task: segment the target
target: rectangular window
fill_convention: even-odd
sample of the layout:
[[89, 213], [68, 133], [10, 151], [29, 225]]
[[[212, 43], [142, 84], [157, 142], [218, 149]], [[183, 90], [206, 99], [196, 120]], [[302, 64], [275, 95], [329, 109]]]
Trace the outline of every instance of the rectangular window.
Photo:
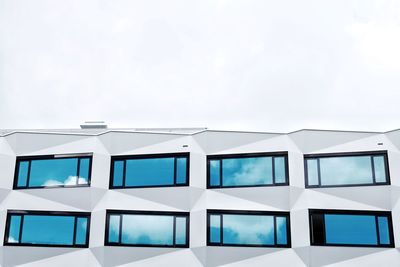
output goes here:
[[380, 247], [394, 247], [391, 214], [390, 212], [376, 211], [318, 210], [310, 210], [310, 228], [311, 244], [319, 246], [357, 246]]
[[76, 212], [60, 212], [28, 211], [13, 211], [8, 211], [7, 218], [4, 245], [23, 246], [43, 246], [66, 247], [88, 247], [89, 231], [90, 217], [90, 213]]
[[145, 211], [122, 211], [108, 210], [106, 217], [106, 224], [105, 245], [114, 246], [127, 246], [160, 247], [189, 247], [189, 212], [167, 212]]
[[289, 212], [275, 212], [253, 211], [210, 210], [209, 210], [207, 212], [207, 244], [211, 246], [243, 246], [266, 247], [290, 247], [291, 245], [289, 223]]
[[305, 155], [305, 165], [306, 187], [326, 187], [349, 186], [376, 185], [385, 185], [390, 184], [389, 175], [387, 156], [387, 152], [363, 152], [359, 153], [332, 154], [312, 155]]
[[213, 155], [207, 157], [207, 174], [208, 178], [207, 184], [208, 188], [221, 188], [238, 187], [261, 186], [267, 186], [288, 185], [288, 166], [287, 153], [282, 153], [259, 153], [247, 154], [225, 155]]
[[189, 182], [189, 153], [176, 153], [174, 154], [139, 155], [127, 156], [113, 156], [111, 160], [111, 173], [110, 188], [125, 188], [148, 187], [177, 186], [188, 186]]
[[62, 155], [40, 156], [17, 157], [16, 168], [14, 182], [14, 189], [40, 188], [57, 187], [68, 187], [89, 186], [90, 182], [92, 156], [84, 155]]

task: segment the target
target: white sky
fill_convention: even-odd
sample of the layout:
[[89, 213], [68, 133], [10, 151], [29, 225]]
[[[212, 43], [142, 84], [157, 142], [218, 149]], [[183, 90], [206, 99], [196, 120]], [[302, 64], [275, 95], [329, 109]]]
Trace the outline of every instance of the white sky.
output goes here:
[[214, 129], [272, 131], [284, 132], [305, 128], [368, 130], [384, 131], [400, 127], [400, 1], [300, 0], [243, 1], [227, 0], [184, 0], [180, 1], [126, 0], [0, 0], [0, 128], [76, 128], [84, 120], [104, 120], [112, 127], [208, 127]]

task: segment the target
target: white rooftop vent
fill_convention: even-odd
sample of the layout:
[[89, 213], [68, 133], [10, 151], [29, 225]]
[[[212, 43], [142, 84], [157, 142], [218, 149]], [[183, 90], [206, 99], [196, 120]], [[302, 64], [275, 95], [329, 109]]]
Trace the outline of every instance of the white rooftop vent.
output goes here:
[[104, 121], [87, 121], [80, 125], [81, 129], [106, 129], [107, 127], [107, 126]]

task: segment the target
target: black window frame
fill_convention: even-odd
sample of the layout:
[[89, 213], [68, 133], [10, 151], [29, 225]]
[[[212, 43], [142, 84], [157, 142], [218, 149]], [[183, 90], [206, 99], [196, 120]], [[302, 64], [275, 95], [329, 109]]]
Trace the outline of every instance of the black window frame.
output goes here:
[[[89, 212], [61, 211], [25, 210], [7, 210], [6, 224], [5, 229], [3, 243], [4, 246], [34, 247], [52, 247], [75, 248], [88, 248], [90, 240], [89, 239], [90, 235], [91, 213]], [[23, 216], [26, 215], [52, 216], [67, 216], [74, 217], [74, 230], [73, 243], [72, 245], [56, 244], [45, 244], [23, 243], [12, 243], [8, 242], [11, 221], [11, 217], [16, 215], [17, 216], [21, 216], [21, 220], [19, 232], [19, 241], [21, 240], [23, 228]], [[77, 220], [79, 218], [87, 218], [86, 237], [86, 244], [83, 245], [79, 244], [75, 244], [76, 240]]]
[[[267, 152], [247, 153], [229, 154], [207, 155], [207, 189], [217, 189], [232, 188], [255, 187], [261, 187], [284, 186], [289, 186], [289, 170], [288, 151], [280, 151], [278, 152]], [[272, 179], [273, 183], [271, 184], [246, 185], [230, 186], [223, 186], [223, 176], [222, 178], [223, 170], [222, 159], [248, 158], [252, 158], [256, 157], [272, 157], [272, 171], [273, 175]], [[274, 158], [277, 157], [284, 157], [285, 167], [285, 183], [275, 183], [275, 171]], [[213, 160], [220, 160], [220, 185], [216, 186], [211, 185], [211, 176], [210, 161]]]
[[[104, 238], [104, 246], [125, 247], [148, 247], [171, 248], [189, 248], [190, 243], [190, 212], [172, 211], [160, 211], [138, 210], [123, 210], [107, 209], [106, 212], [105, 233]], [[173, 224], [173, 245], [168, 245], [146, 244], [125, 244], [121, 243], [122, 235], [122, 215], [145, 215], [168, 216], [173, 216], [174, 219]], [[186, 217], [186, 244], [182, 245], [176, 243], [175, 237], [176, 227], [176, 217]], [[120, 215], [119, 228], [119, 242], [108, 242], [109, 236], [110, 216], [113, 215]]]
[[[35, 189], [41, 189], [64, 188], [71, 188], [86, 187], [90, 187], [91, 183], [93, 157], [93, 153], [78, 153], [74, 154], [59, 154], [45, 155], [23, 156], [17, 156], [16, 161], [14, 175], [13, 188], [14, 190]], [[34, 160], [38, 160], [61, 159], [70, 159], [73, 158], [78, 158], [77, 169], [77, 176], [79, 175], [80, 165], [81, 159], [89, 159], [89, 163], [88, 182], [87, 184], [78, 184], [78, 178], [76, 185], [64, 185], [42, 186], [29, 186], [30, 177], [31, 161]], [[29, 163], [26, 186], [18, 187], [18, 179], [19, 169], [20, 163], [26, 161], [30, 162]]]
[[[350, 152], [329, 153], [307, 154], [304, 155], [304, 170], [305, 184], [305, 188], [324, 188], [345, 187], [349, 187], [372, 186], [376, 186], [389, 185], [391, 184], [389, 164], [388, 155], [387, 150], [380, 150], [378, 151], [372, 151]], [[326, 185], [321, 185], [321, 176], [319, 158], [342, 157], [353, 157], [355, 156], [370, 156], [371, 160], [373, 183], [351, 184]], [[377, 183], [375, 179], [374, 165], [373, 156], [383, 156], [384, 158], [385, 173], [386, 177], [386, 182], [379, 182]], [[318, 163], [317, 167], [318, 169], [318, 185], [308, 185], [308, 175], [307, 160], [309, 159], [316, 159]]]
[[[173, 153], [151, 154], [124, 155], [119, 155], [111, 156], [110, 178], [109, 181], [109, 189], [123, 189], [146, 188], [169, 187], [180, 187], [189, 186], [190, 174], [190, 152], [185, 152], [181, 153]], [[125, 186], [126, 180], [126, 160], [135, 159], [146, 159], [171, 158], [174, 157], [174, 184], [166, 185], [155, 185], [133, 186]], [[122, 186], [113, 186], [114, 174], [114, 161], [124, 161], [124, 165]], [[177, 158], [182, 158], [186, 158], [186, 182], [177, 184], [176, 182], [177, 176]]]
[[[277, 248], [291, 248], [290, 213], [289, 211], [265, 211], [243, 210], [231, 210], [211, 209], [207, 209], [207, 217], [206, 221], [207, 233], [207, 246], [226, 247], [254, 247]], [[223, 244], [223, 220], [221, 216], [220, 235], [220, 243], [210, 242], [211, 229], [210, 220], [211, 215], [256, 215], [270, 216], [274, 216], [274, 239], [275, 243], [274, 245], [252, 244]], [[276, 224], [276, 217], [286, 217], [286, 224], [287, 244], [285, 245], [276, 244], [277, 237]]]
[[[352, 210], [330, 209], [309, 209], [309, 223], [310, 241], [310, 245], [313, 246], [341, 247], [363, 247], [386, 248], [394, 248], [395, 246], [393, 227], [392, 215], [391, 211], [384, 211], [362, 210]], [[360, 244], [326, 244], [326, 238], [324, 214], [351, 215], [368, 215], [375, 216], [375, 222], [376, 226], [377, 238], [378, 245]], [[378, 223], [378, 217], [388, 217], [389, 236], [390, 244], [380, 244], [379, 228]], [[313, 227], [312, 215], [320, 215], [322, 219], [321, 224], [319, 231], [322, 231], [323, 242], [315, 242]], [[318, 237], [321, 239], [321, 236]]]

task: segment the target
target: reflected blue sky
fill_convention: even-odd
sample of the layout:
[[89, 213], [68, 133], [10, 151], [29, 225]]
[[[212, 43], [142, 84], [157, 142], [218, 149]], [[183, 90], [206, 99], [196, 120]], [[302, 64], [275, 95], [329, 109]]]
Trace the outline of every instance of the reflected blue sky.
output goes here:
[[361, 244], [368, 245], [376, 245], [378, 241], [377, 238], [377, 233], [376, 229], [375, 216], [371, 215], [353, 215], [331, 214], [325, 214], [325, 221], [326, 243], [329, 244], [352, 244], [357, 245]]
[[[172, 157], [168, 158], [161, 158], [139, 159], [126, 160], [126, 171], [125, 186], [146, 186], [169, 185], [173, 185], [175, 173], [174, 170], [174, 164], [175, 158]], [[187, 162], [187, 158], [177, 158], [176, 182], [179, 184], [186, 183], [187, 178], [186, 172]], [[119, 161], [115, 163], [114, 175], [116, 178], [113, 184], [120, 187], [122, 183], [121, 163]]]
[[[90, 163], [90, 159], [86, 158], [80, 160], [79, 175], [78, 172], [78, 158], [67, 158], [63, 159], [53, 159], [31, 160], [30, 167], [29, 187], [54, 186], [69, 185], [84, 184], [88, 184]], [[25, 186], [27, 182], [28, 168], [28, 161], [20, 162], [18, 176], [18, 186]]]
[[74, 217], [70, 216], [55, 216], [33, 215], [25, 215], [24, 218], [21, 240], [22, 243], [43, 244], [73, 245], [74, 223]]
[[[75, 216], [49, 215], [12, 215], [11, 218], [8, 236], [8, 243], [19, 243], [19, 237], [22, 244], [54, 245], [74, 245]], [[85, 245], [87, 242], [87, 236], [88, 218], [84, 217], [77, 217], [76, 232], [75, 244], [80, 245]], [[21, 236], [20, 235], [20, 227], [22, 227]]]

